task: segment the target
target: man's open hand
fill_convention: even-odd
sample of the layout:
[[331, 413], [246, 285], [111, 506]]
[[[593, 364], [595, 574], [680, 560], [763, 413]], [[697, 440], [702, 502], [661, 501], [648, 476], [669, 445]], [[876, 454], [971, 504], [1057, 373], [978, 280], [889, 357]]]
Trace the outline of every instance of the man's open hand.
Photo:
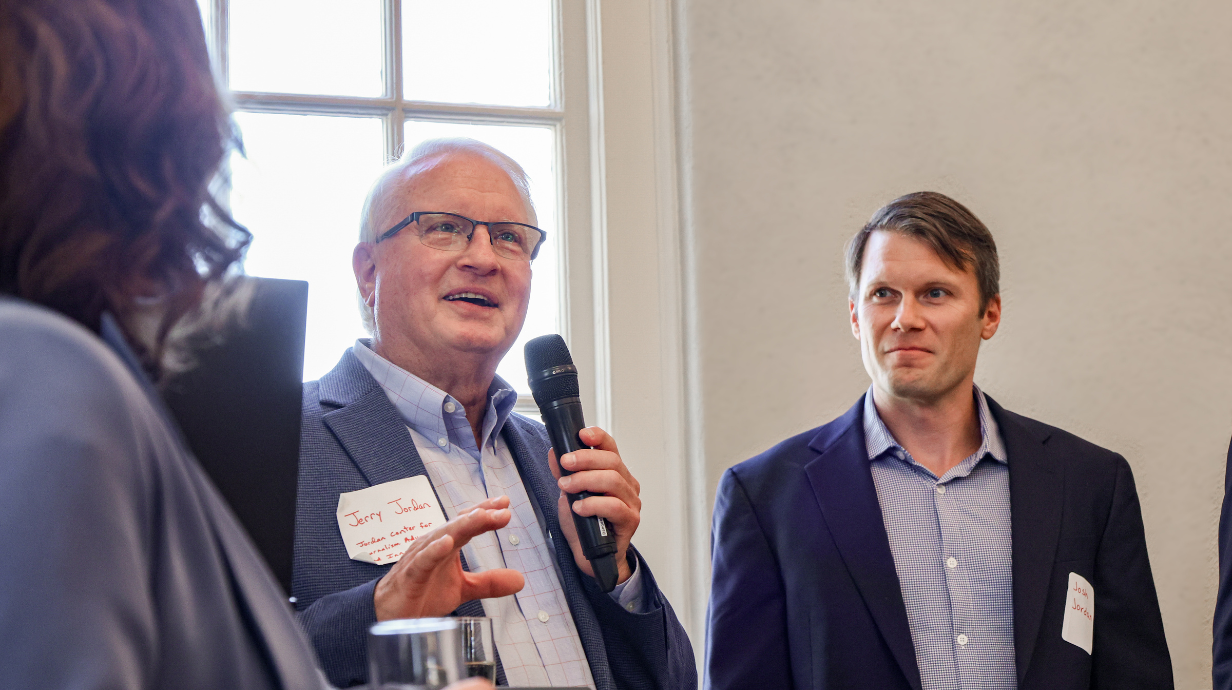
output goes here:
[[[549, 451], [550, 468], [562, 491], [558, 503], [558, 515], [562, 530], [571, 548], [578, 567], [593, 578], [593, 571], [582, 550], [572, 518], [573, 513], [583, 516], [598, 516], [607, 520], [616, 534], [617, 546], [616, 560], [619, 574], [618, 583], [622, 583], [633, 574], [626, 559], [628, 545], [640, 522], [640, 484], [630, 473], [623, 461], [613, 438], [599, 427], [587, 427], [580, 431], [581, 441], [592, 448], [566, 454], [563, 459], [565, 469], [575, 473], [563, 478], [554, 451]], [[583, 491], [598, 495], [574, 502], [572, 512], [564, 493], [578, 493]]]
[[469, 573], [462, 570], [458, 551], [475, 536], [504, 527], [510, 521], [509, 500], [507, 495], [483, 501], [470, 510], [414, 541], [396, 564], [376, 585], [374, 599], [377, 620], [446, 616], [465, 601], [506, 596], [521, 591], [525, 579], [519, 572], [509, 569], [496, 569], [478, 573]]

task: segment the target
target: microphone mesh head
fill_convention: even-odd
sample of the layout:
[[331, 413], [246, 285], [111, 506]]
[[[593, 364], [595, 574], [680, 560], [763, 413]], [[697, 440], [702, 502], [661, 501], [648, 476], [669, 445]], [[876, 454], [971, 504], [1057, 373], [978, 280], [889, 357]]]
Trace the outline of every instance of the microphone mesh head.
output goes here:
[[539, 372], [558, 366], [572, 365], [573, 361], [567, 346], [561, 336], [557, 334], [549, 334], [529, 340], [524, 349], [527, 373], [533, 376]]
[[580, 396], [580, 389], [576, 373], [560, 373], [544, 378], [541, 372], [562, 366], [573, 366], [572, 358], [562, 337], [556, 334], [550, 334], [533, 339], [526, 344], [524, 351], [529, 382], [535, 401], [541, 405], [547, 401]]

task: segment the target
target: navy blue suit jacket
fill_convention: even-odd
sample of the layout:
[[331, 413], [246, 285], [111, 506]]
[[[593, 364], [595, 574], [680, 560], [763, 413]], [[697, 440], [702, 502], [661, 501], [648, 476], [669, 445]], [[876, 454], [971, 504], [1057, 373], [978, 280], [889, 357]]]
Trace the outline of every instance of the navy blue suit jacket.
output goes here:
[[[862, 400], [832, 423], [792, 438], [724, 473], [718, 489], [712, 531], [713, 575], [706, 648], [706, 688], [921, 689], [921, 682], [902, 596], [866, 453]], [[1122, 457], [1065, 432], [1006, 411], [988, 399], [1008, 449], [1011, 503], [1013, 602], [1017, 675], [1022, 690], [1173, 688], [1171, 665], [1146, 550], [1141, 513], [1129, 465]], [[1060, 637], [1070, 571], [1091, 581], [1096, 598], [1092, 655]]]
[[1213, 623], [1213, 690], [1232, 690], [1232, 447], [1230, 447], [1225, 475], [1225, 495], [1222, 507], [1219, 528], [1219, 584]]
[[[301, 620], [332, 683], [341, 687], [367, 682], [366, 633], [375, 620], [373, 594], [376, 582], [392, 567], [350, 560], [336, 524], [338, 494], [427, 473], [404, 423], [382, 389], [349, 349], [335, 368], [318, 381], [305, 384], [294, 559], [293, 590]], [[543, 425], [512, 414], [502, 430], [530, 497], [538, 502], [560, 567], [561, 583], [598, 690], [669, 688], [697, 688], [696, 666], [688, 637], [641, 556], [629, 550], [639, 560], [649, 612], [640, 614], [627, 612], [577, 568], [569, 546], [559, 529], [557, 510], [559, 491], [546, 462], [550, 445]], [[476, 602], [467, 602], [458, 612], [483, 615]]]

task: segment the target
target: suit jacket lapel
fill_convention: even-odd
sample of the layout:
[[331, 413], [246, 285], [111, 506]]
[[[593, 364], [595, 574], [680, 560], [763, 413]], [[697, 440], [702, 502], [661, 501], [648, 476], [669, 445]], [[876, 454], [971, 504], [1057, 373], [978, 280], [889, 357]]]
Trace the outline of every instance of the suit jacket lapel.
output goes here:
[[990, 410], [996, 419], [1007, 450], [1010, 484], [1012, 552], [1013, 604], [1017, 676], [1020, 682], [1025, 678], [1038, 638], [1055, 558], [1062, 517], [1064, 492], [1064, 467], [1049, 455], [1045, 442], [1049, 435], [1033, 432], [989, 397]]
[[339, 405], [338, 409], [325, 413], [322, 418], [371, 486], [427, 473], [405, 424], [383, 390], [349, 349], [337, 367], [319, 380], [322, 404]]
[[552, 542], [561, 577], [561, 583], [590, 667], [597, 690], [615, 690], [615, 680], [612, 675], [601, 630], [596, 615], [588, 600], [582, 578], [586, 577], [575, 565], [572, 551], [560, 530], [557, 508], [559, 496], [559, 489], [547, 463], [548, 445], [534, 432], [520, 427], [526, 423], [511, 415], [505, 425], [502, 434], [510, 449], [528, 493], [538, 504]]
[[[348, 455], [364, 476], [370, 486], [415, 476], [427, 476], [439, 506], [444, 505], [419, 455], [405, 423], [384, 391], [348, 348], [339, 364], [320, 380], [321, 403], [342, 406], [321, 416], [324, 422], [336, 436]], [[482, 608], [465, 608], [472, 602], [467, 602], [456, 611], [458, 615], [482, 616]], [[464, 555], [460, 554], [462, 568], [469, 573], [469, 565]]]
[[863, 396], [842, 418], [823, 428], [809, 446], [820, 454], [804, 468], [826, 524], [849, 572], [899, 666], [913, 688], [920, 690], [921, 682], [902, 593], [871, 473], [863, 432]]

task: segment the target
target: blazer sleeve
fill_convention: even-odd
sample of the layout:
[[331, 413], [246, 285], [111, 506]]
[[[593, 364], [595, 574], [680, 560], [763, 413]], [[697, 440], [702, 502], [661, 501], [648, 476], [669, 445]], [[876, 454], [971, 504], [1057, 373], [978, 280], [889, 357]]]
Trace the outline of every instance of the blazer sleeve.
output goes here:
[[1095, 561], [1095, 614], [1092, 657], [1092, 688], [1100, 690], [1152, 689], [1173, 688], [1173, 674], [1158, 601], [1148, 558], [1141, 510], [1131, 471], [1127, 462], [1119, 456], [1110, 513]]
[[625, 611], [608, 593], [601, 591], [591, 578], [583, 576], [581, 580], [602, 631], [609, 665], [618, 688], [625, 690], [694, 690], [698, 686], [697, 670], [692, 647], [684, 629], [666, 598], [657, 585], [645, 559], [630, 545], [628, 558], [636, 560], [642, 577], [643, 601], [650, 604], [642, 614]]
[[367, 682], [367, 631], [376, 621], [374, 602], [374, 589], [380, 577], [368, 582], [350, 589], [321, 597], [299, 613], [299, 621], [309, 638], [330, 683], [340, 689]]
[[1225, 473], [1225, 493], [1220, 517], [1218, 537], [1219, 567], [1219, 581], [1213, 621], [1213, 690], [1232, 690], [1232, 489], [1232, 448], [1229, 448], [1228, 463]]
[[[141, 688], [150, 686], [159, 659], [158, 603], [151, 589], [155, 473], [139, 437], [140, 415], [116, 381], [115, 372], [53, 333], [37, 332], [38, 340], [22, 337], [22, 330], [0, 328], [0, 553], [0, 688]], [[45, 350], [45, 359], [29, 353]]]
[[713, 690], [739, 689], [761, 687], [787, 690], [793, 687], [788, 646], [784, 587], [777, 560], [752, 504], [737, 474], [729, 468], [720, 480], [714, 511], [712, 529], [712, 582], [707, 618], [706, 650], [704, 687]]

